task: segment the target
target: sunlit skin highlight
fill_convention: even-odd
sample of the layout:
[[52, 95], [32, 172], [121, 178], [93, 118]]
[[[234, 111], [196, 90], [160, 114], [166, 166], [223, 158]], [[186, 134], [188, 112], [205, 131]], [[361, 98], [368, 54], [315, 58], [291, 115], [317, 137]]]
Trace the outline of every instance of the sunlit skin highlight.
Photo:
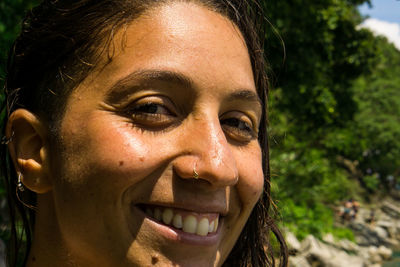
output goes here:
[[[234, 245], [263, 189], [263, 177], [260, 147], [257, 138], [262, 109], [257, 95], [250, 60], [245, 43], [238, 29], [225, 17], [197, 4], [180, 2], [166, 4], [152, 9], [133, 21], [125, 30], [120, 30], [115, 37], [115, 54], [112, 61], [104, 67], [95, 69], [72, 93], [68, 100], [60, 129], [60, 147], [51, 156], [51, 191], [38, 196], [39, 211], [37, 219], [33, 246], [28, 266], [221, 266]], [[216, 234], [203, 237], [191, 237], [175, 231], [145, 215], [139, 205], [170, 207], [200, 214], [219, 214], [221, 223]], [[194, 165], [200, 178], [193, 179]]]

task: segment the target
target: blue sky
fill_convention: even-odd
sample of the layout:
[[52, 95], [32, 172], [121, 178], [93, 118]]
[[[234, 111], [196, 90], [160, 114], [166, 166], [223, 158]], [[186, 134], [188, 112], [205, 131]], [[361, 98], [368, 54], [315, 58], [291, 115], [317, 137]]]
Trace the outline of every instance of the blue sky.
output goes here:
[[390, 42], [391, 42], [400, 50], [400, 0], [371, 0], [372, 5], [371, 9], [367, 4], [365, 4], [359, 7], [360, 13], [364, 15], [368, 15], [370, 17], [365, 20], [362, 26], [368, 28], [376, 34], [383, 35], [387, 37]]
[[400, 1], [398, 0], [373, 0], [371, 1], [372, 5], [372, 9], [369, 8], [367, 4], [360, 6], [360, 12], [365, 15], [369, 15], [369, 16], [377, 19], [386, 21], [394, 23], [400, 23]]

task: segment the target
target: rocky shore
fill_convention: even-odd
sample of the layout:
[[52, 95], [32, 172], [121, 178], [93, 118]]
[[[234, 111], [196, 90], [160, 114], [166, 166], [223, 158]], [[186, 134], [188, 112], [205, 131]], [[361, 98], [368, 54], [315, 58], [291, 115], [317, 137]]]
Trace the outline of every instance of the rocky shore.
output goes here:
[[309, 235], [301, 242], [290, 232], [286, 233], [286, 239], [290, 250], [289, 267], [312, 267], [316, 266], [321, 267], [380, 267], [386, 261], [391, 259], [393, 251], [400, 251], [400, 202], [393, 199], [388, 198], [375, 205], [374, 210], [375, 219], [371, 224], [370, 219], [372, 209], [369, 207], [361, 207], [355, 220], [346, 224], [355, 233], [355, 243], [348, 240], [337, 240], [330, 234], [325, 235], [321, 240]]

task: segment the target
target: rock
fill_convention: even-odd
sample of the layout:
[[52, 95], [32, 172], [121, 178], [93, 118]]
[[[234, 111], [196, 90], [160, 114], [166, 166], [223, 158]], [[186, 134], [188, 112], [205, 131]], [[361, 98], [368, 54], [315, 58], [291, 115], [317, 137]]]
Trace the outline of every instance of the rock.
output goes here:
[[397, 206], [387, 201], [384, 201], [382, 205], [382, 210], [386, 213], [391, 217], [398, 218], [400, 218], [400, 208]]
[[385, 260], [387, 260], [391, 258], [392, 254], [392, 250], [386, 247], [382, 246], [380, 246], [377, 251], [380, 256]]
[[336, 248], [341, 250], [345, 250], [347, 252], [358, 253], [359, 249], [359, 246], [356, 244], [348, 240], [344, 239], [342, 239], [338, 241], [336, 241], [331, 233], [327, 233], [329, 234], [324, 235], [322, 239], [324, 242], [335, 247]]
[[304, 256], [290, 256], [289, 259], [289, 266], [292, 267], [311, 267], [307, 260]]
[[395, 223], [391, 221], [383, 220], [378, 220], [376, 223], [376, 225], [384, 228], [388, 228], [395, 227]]
[[378, 248], [374, 246], [370, 246], [368, 249], [369, 257], [369, 261], [373, 263], [380, 263], [382, 262], [382, 258], [379, 253], [378, 250]]
[[331, 256], [331, 252], [333, 251], [330, 250], [334, 248], [329, 248], [328, 246], [317, 240], [314, 236], [310, 235], [309, 234], [301, 243], [301, 252], [307, 254], [307, 258], [310, 258], [310, 261], [312, 258], [323, 259], [327, 259]]
[[[362, 258], [367, 261], [367, 263], [371, 264], [369, 249], [366, 247], [359, 247], [358, 255]], [[369, 266], [368, 264], [367, 266]]]
[[302, 255], [304, 255], [309, 263], [312, 263], [312, 265], [328, 267], [341, 267], [345, 266], [358, 267], [362, 267], [365, 265], [365, 261], [361, 257], [354, 255], [350, 255], [345, 252], [338, 249], [332, 246], [325, 244], [318, 240], [314, 237], [310, 235], [306, 237], [301, 244]]
[[339, 267], [348, 266], [357, 267], [361, 267], [365, 266], [365, 262], [361, 257], [353, 255], [348, 254], [343, 251], [337, 251], [339, 252], [333, 254], [331, 258], [327, 261], [326, 262], [326, 266], [329, 267]]
[[327, 243], [331, 244], [335, 244], [335, 241], [333, 235], [331, 233], [327, 233], [329, 234], [324, 235], [322, 239], [324, 241]]
[[305, 238], [300, 244], [293, 234], [287, 234], [287, 239], [289, 244], [289, 248], [296, 251], [296, 256], [290, 257], [289, 262], [289, 267], [308, 267], [312, 266], [325, 267], [381, 267], [384, 261], [390, 260], [392, 256], [392, 251], [389, 247], [395, 250], [400, 249], [400, 205], [393, 203], [395, 202], [385, 201], [374, 209], [375, 215], [375, 221], [371, 224], [367, 222], [370, 217], [371, 210], [366, 208], [361, 208], [356, 219], [352, 222], [345, 225], [353, 231], [355, 237], [356, 243], [346, 240], [335, 240], [332, 234], [328, 234], [324, 235], [321, 241], [310, 235]]
[[292, 232], [287, 232], [286, 235], [285, 240], [287, 244], [289, 250], [294, 250], [296, 252], [300, 251], [301, 244], [300, 243], [296, 237]]
[[[381, 245], [389, 245], [388, 241], [384, 238], [380, 236], [379, 236], [378, 232], [377, 232], [373, 230], [368, 226], [364, 224], [358, 223], [351, 223], [349, 226], [353, 231], [355, 235], [356, 243], [360, 246], [375, 246], [377, 247]], [[379, 233], [383, 235], [382, 231]]]
[[393, 219], [393, 217], [392, 217], [380, 210], [378, 211], [377, 212], [377, 217], [376, 215], [377, 220], [388, 221], [392, 221]]
[[400, 221], [398, 220], [392, 220], [390, 221], [386, 220], [380, 220], [376, 222], [376, 225], [385, 229], [388, 233], [389, 237], [393, 238], [397, 238], [397, 237], [400, 233]]
[[389, 237], [388, 232], [383, 228], [379, 226], [376, 226], [372, 228], [373, 232], [374, 230], [380, 238], [385, 239]]
[[359, 247], [358, 245], [348, 240], [343, 239], [338, 242], [338, 246], [342, 249], [348, 252], [351, 252], [358, 253], [360, 248]]
[[390, 245], [389, 247], [395, 248], [396, 250], [400, 249], [400, 240], [394, 239], [395, 238], [390, 238], [386, 240], [388, 241]]
[[370, 262], [374, 263], [375, 264], [380, 264], [382, 262], [382, 258], [377, 254], [374, 254], [370, 256]]
[[371, 211], [368, 209], [363, 208], [361, 207], [358, 212], [357, 216], [355, 220], [355, 222], [359, 223], [363, 223], [367, 221], [370, 217]]

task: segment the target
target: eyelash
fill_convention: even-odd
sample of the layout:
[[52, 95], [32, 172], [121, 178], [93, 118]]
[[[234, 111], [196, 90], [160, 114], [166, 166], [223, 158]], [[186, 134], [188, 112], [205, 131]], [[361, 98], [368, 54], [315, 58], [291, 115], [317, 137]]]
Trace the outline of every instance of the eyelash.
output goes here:
[[234, 133], [235, 135], [240, 136], [243, 141], [249, 140], [247, 141], [249, 141], [255, 138], [257, 133], [253, 130], [252, 125], [251, 125], [247, 122], [238, 118], [232, 117], [234, 118], [221, 119], [221, 124], [224, 130], [228, 132], [228, 129]]
[[[151, 115], [151, 116], [158, 115], [173, 115], [173, 113], [167, 108], [163, 105], [155, 103], [150, 102], [148, 103], [142, 104], [138, 106], [133, 108], [132, 111], [138, 113], [142, 115], [145, 115], [146, 113], [146, 116]], [[162, 108], [169, 114], [166, 114], [156, 113], [158, 109], [158, 108]]]
[[[176, 113], [172, 112], [170, 108], [166, 107], [166, 105], [150, 101], [142, 104], [135, 105], [127, 109], [125, 113], [133, 120], [133, 124], [156, 131], [159, 130], [164, 129], [172, 125], [176, 120], [178, 116]], [[257, 138], [257, 133], [254, 129], [250, 119], [249, 118], [250, 123], [237, 117], [220, 118], [221, 126], [227, 136], [237, 141], [245, 143]], [[225, 113], [223, 117], [225, 117], [230, 113]]]
[[[138, 124], [139, 126], [144, 127], [155, 130], [158, 128], [163, 128], [170, 125], [173, 121], [175, 116], [177, 115], [172, 112], [164, 105], [158, 103], [152, 102], [147, 102], [142, 104], [136, 105], [127, 109], [125, 112], [133, 121], [134, 124]], [[164, 110], [160, 111], [160, 108]]]

